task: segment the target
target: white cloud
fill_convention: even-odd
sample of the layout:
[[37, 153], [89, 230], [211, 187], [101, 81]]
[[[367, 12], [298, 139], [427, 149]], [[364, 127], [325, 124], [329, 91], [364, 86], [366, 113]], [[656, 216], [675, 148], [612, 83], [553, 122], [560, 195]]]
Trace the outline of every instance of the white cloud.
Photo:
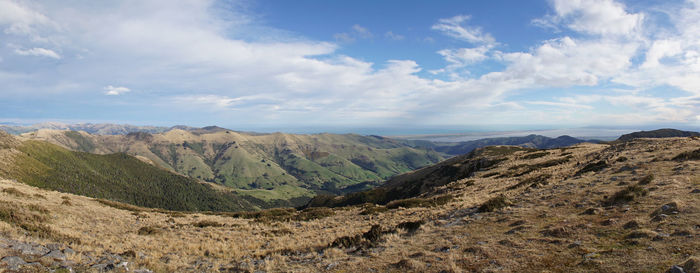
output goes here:
[[350, 43], [355, 41], [356, 40], [351, 34], [347, 33], [337, 33], [333, 36], [336, 41], [344, 43]]
[[34, 56], [47, 57], [55, 59], [61, 59], [61, 57], [59, 54], [52, 50], [43, 48], [32, 48], [30, 49], [25, 50], [19, 49], [15, 49], [15, 53], [19, 55], [26, 56]]
[[357, 24], [356, 24], [352, 26], [352, 28], [356, 34], [362, 38], [371, 38], [373, 35], [368, 29]]
[[393, 31], [389, 31], [385, 33], [385, 37], [392, 40], [401, 40], [405, 39], [405, 36], [398, 34], [391, 32]]
[[373, 37], [373, 35], [367, 28], [363, 27], [358, 24], [356, 24], [351, 27], [351, 32], [343, 32], [334, 34], [334, 39], [339, 42], [344, 43], [350, 43], [354, 42], [358, 39], [368, 39]]
[[103, 88], [103, 91], [104, 89], [106, 95], [119, 95], [132, 91], [128, 88], [124, 87], [117, 87], [110, 85]]
[[547, 101], [526, 101], [526, 103], [536, 105], [553, 106], [557, 107], [572, 108], [593, 109], [593, 107], [589, 105], [586, 105], [574, 103], [557, 102]]
[[564, 24], [571, 29], [581, 32], [599, 35], [632, 35], [639, 31], [642, 25], [644, 18], [644, 14], [638, 13], [628, 13], [625, 9], [624, 5], [613, 0], [553, 0], [552, 5], [556, 14], [534, 20], [534, 24], [551, 28], [555, 28], [559, 24]]
[[445, 58], [445, 60], [452, 64], [454, 66], [462, 67], [471, 64], [477, 63], [487, 59], [486, 53], [491, 49], [486, 46], [481, 46], [474, 48], [447, 49], [439, 50], [437, 53]]
[[465, 15], [459, 15], [450, 18], [440, 19], [438, 23], [432, 26], [432, 29], [440, 31], [449, 36], [475, 44], [495, 44], [495, 39], [490, 34], [484, 33], [480, 27], [473, 27], [464, 25], [463, 23], [469, 20], [471, 16]]
[[7, 27], [3, 30], [7, 33], [29, 35], [33, 33], [36, 26], [41, 25], [50, 24], [50, 20], [44, 15], [14, 1], [8, 0], [0, 0], [0, 25]]

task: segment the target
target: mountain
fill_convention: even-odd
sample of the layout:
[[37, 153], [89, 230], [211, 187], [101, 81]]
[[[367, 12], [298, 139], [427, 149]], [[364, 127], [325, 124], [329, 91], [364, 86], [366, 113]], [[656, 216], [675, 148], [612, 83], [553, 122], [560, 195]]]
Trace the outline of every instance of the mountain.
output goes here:
[[437, 151], [452, 155], [458, 155], [468, 153], [477, 148], [496, 145], [513, 145], [531, 148], [547, 149], [551, 148], [564, 147], [584, 142], [587, 140], [583, 140], [564, 135], [556, 138], [552, 138], [544, 136], [531, 134], [531, 135], [520, 137], [510, 137], [488, 138], [470, 141], [458, 142], [436, 142], [431, 147]]
[[[61, 130], [84, 131], [91, 134], [110, 135], [122, 135], [134, 132], [160, 133], [172, 129], [167, 127], [149, 126], [139, 126], [124, 124], [115, 124], [103, 123], [95, 124], [91, 123], [69, 124], [54, 122], [47, 122], [28, 126], [14, 125], [0, 125], [0, 130], [15, 135], [29, 132], [33, 132], [42, 129]], [[197, 129], [193, 127], [179, 126], [174, 126], [182, 129]]]
[[687, 137], [696, 136], [696, 137], [700, 136], [700, 132], [687, 131], [683, 131], [674, 129], [664, 128], [666, 129], [660, 129], [649, 131], [645, 131], [635, 132], [628, 134], [623, 135], [618, 138], [619, 141], [627, 141], [639, 138], [658, 138], [681, 137]]
[[643, 138], [624, 142], [583, 143], [568, 147], [542, 150], [508, 146], [481, 148], [467, 154], [395, 177], [384, 188], [393, 194], [374, 199], [372, 194], [363, 195], [369, 203], [332, 208], [311, 207], [301, 210], [278, 208], [253, 212], [177, 212], [148, 209], [32, 187], [26, 184], [0, 178], [0, 253], [6, 253], [0, 263], [0, 271], [21, 272], [47, 272], [69, 266], [78, 273], [112, 269], [125, 271], [145, 269], [156, 272], [253, 272], [257, 271], [326, 272], [696, 272], [700, 263], [700, 176], [700, 141], [696, 138]]
[[124, 135], [95, 135], [84, 132], [49, 130], [44, 129], [20, 135], [24, 139], [43, 140], [72, 150], [100, 154], [125, 153], [135, 156], [160, 167], [194, 178], [230, 187], [239, 193], [272, 202], [294, 201], [286, 205], [302, 205], [318, 192], [326, 192], [338, 194], [371, 188], [392, 176], [438, 162], [443, 159], [442, 155], [429, 149], [411, 147], [401, 141], [375, 136], [325, 134], [297, 135], [277, 133], [271, 134], [261, 134], [237, 132], [218, 127], [206, 127], [194, 130], [173, 129], [161, 134], [135, 132]]
[[4, 132], [0, 132], [0, 177], [10, 178], [37, 187], [127, 203], [140, 206], [172, 210], [195, 211], [233, 211], [258, 209], [258, 206], [232, 192], [219, 190], [195, 180], [143, 162], [137, 158], [121, 153], [99, 155], [81, 152], [74, 152], [46, 142], [30, 140], [21, 142]]

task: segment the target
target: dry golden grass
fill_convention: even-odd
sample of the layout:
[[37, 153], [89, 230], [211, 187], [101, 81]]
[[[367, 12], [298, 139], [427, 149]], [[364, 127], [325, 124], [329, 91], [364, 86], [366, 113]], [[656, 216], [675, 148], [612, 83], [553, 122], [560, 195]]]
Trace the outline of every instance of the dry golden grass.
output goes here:
[[[603, 272], [660, 272], [693, 256], [700, 256], [700, 194], [690, 192], [700, 188], [700, 160], [672, 161], [675, 155], [700, 148], [700, 141], [689, 138], [654, 139], [643, 139], [621, 144], [582, 144], [570, 149], [552, 149], [534, 156], [524, 156], [527, 152], [516, 152], [495, 168], [478, 172], [474, 176], [451, 183], [420, 196], [429, 199], [448, 192], [453, 198], [445, 204], [427, 206], [386, 208], [366, 205], [339, 209], [287, 214], [269, 212], [271, 219], [259, 221], [264, 216], [190, 213], [178, 213], [140, 208], [113, 202], [42, 190], [8, 180], [0, 180], [0, 188], [23, 193], [0, 192], [0, 204], [10, 204], [30, 217], [43, 217], [41, 222], [57, 237], [35, 236], [11, 221], [0, 221], [0, 235], [45, 243], [64, 238], [75, 238], [69, 244], [79, 253], [74, 259], [80, 263], [81, 252], [142, 253], [131, 258], [136, 268], [145, 267], [160, 272], [242, 271], [265, 270], [273, 272], [432, 272]], [[639, 187], [648, 192], [621, 203], [608, 204], [604, 202], [630, 186]], [[507, 206], [491, 212], [477, 212], [480, 205], [501, 196], [508, 199]], [[492, 172], [507, 174], [520, 166], [538, 164], [543, 166], [520, 176], [483, 176]], [[345, 236], [350, 239], [357, 238], [363, 247], [329, 247], [333, 242]], [[547, 182], [525, 187], [515, 186], [526, 179], [547, 176]], [[602, 161], [609, 167], [575, 175], [584, 166]], [[549, 163], [565, 157], [571, 158], [553, 166]]]

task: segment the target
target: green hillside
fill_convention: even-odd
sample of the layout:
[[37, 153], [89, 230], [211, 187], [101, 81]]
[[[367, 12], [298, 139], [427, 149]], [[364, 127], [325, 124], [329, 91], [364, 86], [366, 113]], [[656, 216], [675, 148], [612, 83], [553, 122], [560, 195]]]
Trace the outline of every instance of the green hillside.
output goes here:
[[48, 141], [76, 151], [104, 154], [123, 153], [148, 159], [158, 166], [198, 179], [223, 185], [234, 189], [241, 194], [263, 200], [277, 200], [275, 204], [282, 200], [288, 200], [290, 205], [297, 206], [303, 204], [318, 193], [329, 193], [340, 194], [367, 189], [371, 185], [377, 185], [393, 176], [441, 161], [443, 156], [429, 148], [416, 148], [409, 146], [406, 142], [375, 136], [327, 134], [300, 135], [282, 134], [257, 134], [236, 132], [217, 127], [188, 131], [176, 129], [160, 134], [151, 134], [142, 132], [123, 135], [93, 135], [83, 132], [42, 130], [21, 136], [27, 138]]
[[248, 197], [246, 201], [234, 193], [216, 190], [193, 179], [182, 176], [143, 162], [131, 156], [121, 153], [101, 155], [70, 151], [49, 143], [38, 141], [26, 141], [5, 146], [2, 150], [4, 157], [10, 158], [11, 163], [0, 165], [0, 176], [13, 179], [37, 187], [127, 203], [147, 207], [189, 211], [229, 211], [252, 210], [259, 208], [250, 201], [257, 201]]

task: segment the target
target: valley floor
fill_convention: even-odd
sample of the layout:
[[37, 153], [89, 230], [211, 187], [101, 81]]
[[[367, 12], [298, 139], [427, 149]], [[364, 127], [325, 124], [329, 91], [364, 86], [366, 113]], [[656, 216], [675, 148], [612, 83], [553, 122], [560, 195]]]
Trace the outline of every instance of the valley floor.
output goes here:
[[[348, 272], [663, 272], [677, 264], [687, 272], [698, 272], [700, 265], [700, 159], [678, 158], [679, 154], [700, 149], [698, 138], [671, 138], [666, 139], [641, 139], [617, 144], [582, 144], [567, 148], [549, 150], [536, 156], [531, 152], [521, 151], [506, 155], [507, 159], [492, 168], [425, 193], [424, 198], [448, 194], [454, 198], [445, 205], [393, 209], [368, 205], [330, 209], [320, 208], [297, 212], [280, 209], [256, 213], [187, 213], [148, 209], [85, 197], [39, 189], [9, 180], [0, 180], [0, 266], [10, 273], [73, 269], [77, 271], [151, 272]], [[530, 166], [542, 166], [524, 173]]]

